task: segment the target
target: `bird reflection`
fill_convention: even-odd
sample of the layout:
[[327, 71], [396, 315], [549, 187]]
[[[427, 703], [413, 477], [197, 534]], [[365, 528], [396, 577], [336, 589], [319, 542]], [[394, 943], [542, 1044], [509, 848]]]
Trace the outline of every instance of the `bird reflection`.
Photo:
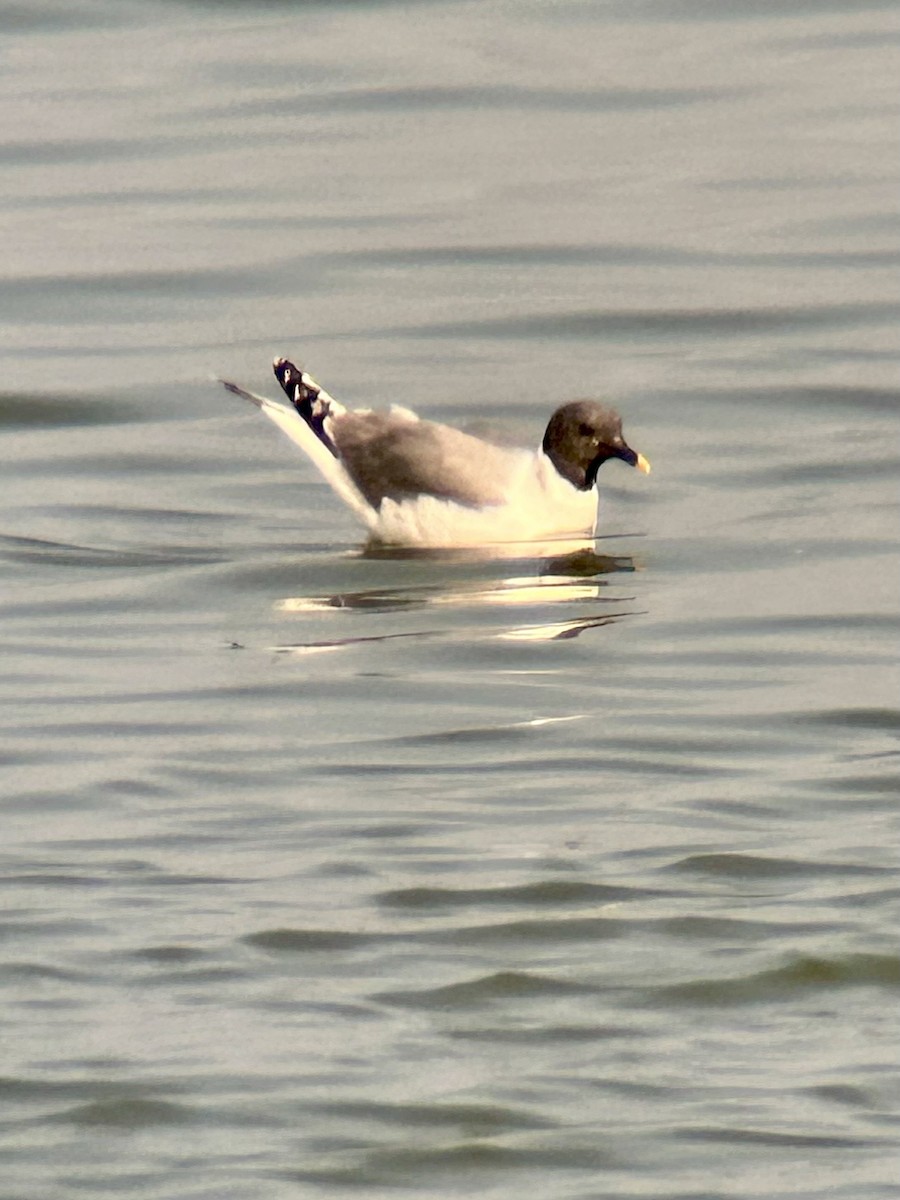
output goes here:
[[[277, 610], [286, 615], [298, 616], [350, 610], [381, 613], [449, 608], [541, 607], [543, 620], [536, 623], [502, 628], [474, 626], [424, 629], [378, 634], [369, 630], [365, 635], [311, 640], [276, 647], [280, 652], [295, 654], [321, 653], [363, 643], [434, 636], [480, 638], [505, 641], [556, 641], [574, 638], [585, 632], [633, 615], [634, 596], [606, 594], [614, 578], [639, 570], [632, 557], [601, 554], [585, 544], [556, 546], [558, 553], [548, 557], [532, 556], [520, 547], [517, 573], [493, 579], [443, 578], [439, 581], [341, 592], [328, 595], [285, 597], [276, 603]], [[393, 549], [382, 546], [367, 546], [360, 555], [365, 559], [394, 558], [421, 562], [469, 564], [486, 560], [488, 554], [448, 550]], [[561, 619], [556, 611], [548, 622], [546, 607], [579, 603], [593, 605], [589, 613]]]

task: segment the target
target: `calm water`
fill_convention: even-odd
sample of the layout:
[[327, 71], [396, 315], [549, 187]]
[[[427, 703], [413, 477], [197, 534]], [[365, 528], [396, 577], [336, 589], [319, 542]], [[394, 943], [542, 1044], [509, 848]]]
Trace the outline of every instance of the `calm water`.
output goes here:
[[[0, 383], [3, 739], [0, 1200], [248, 1200], [322, 1196], [702, 1200], [879, 1200], [900, 1196], [897, 561], [898, 265], [896, 15], [890, 3], [637, 0], [605, 3], [249, 4], [37, 0], [0, 7], [3, 379]], [[654, 462], [649, 480], [614, 463], [602, 471], [602, 533], [593, 555], [509, 558], [364, 555], [359, 530], [292, 446], [213, 381], [221, 375], [275, 396], [272, 355], [296, 357], [350, 404], [400, 402], [442, 420], [499, 424], [536, 441], [551, 408], [574, 395], [605, 395], [623, 410], [628, 439]]]

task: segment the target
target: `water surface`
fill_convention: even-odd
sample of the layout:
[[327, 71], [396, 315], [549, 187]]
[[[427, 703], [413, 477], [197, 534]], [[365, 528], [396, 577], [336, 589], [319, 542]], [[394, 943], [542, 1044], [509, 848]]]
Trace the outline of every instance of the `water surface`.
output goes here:
[[[886, 1200], [898, 1193], [897, 572], [898, 233], [893, 6], [849, 3], [432, 4], [42, 3], [5, 9], [1, 309], [7, 332], [1, 397], [3, 674], [2, 1200], [113, 1194], [151, 1200], [359, 1195], [728, 1198]], [[415, 555], [365, 551], [361, 532], [291, 445], [214, 381], [221, 376], [275, 396], [272, 355], [291, 355], [348, 404], [401, 403], [442, 421], [491, 423], [536, 442], [551, 408], [577, 394], [611, 398], [655, 471], [647, 480], [613, 462], [601, 472], [601, 536], [588, 552]]]

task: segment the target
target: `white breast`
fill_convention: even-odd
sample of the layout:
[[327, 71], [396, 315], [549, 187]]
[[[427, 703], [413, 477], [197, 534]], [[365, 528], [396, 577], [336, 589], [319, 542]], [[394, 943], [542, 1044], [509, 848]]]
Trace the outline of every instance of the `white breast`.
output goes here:
[[367, 522], [374, 536], [387, 543], [405, 546], [462, 547], [592, 535], [596, 524], [598, 500], [596, 490], [579, 491], [561, 477], [543, 453], [521, 452], [516, 454], [517, 466], [509, 485], [506, 503], [482, 507], [467, 506], [429, 496], [421, 496], [400, 501], [385, 499], [377, 510], [372, 510]]

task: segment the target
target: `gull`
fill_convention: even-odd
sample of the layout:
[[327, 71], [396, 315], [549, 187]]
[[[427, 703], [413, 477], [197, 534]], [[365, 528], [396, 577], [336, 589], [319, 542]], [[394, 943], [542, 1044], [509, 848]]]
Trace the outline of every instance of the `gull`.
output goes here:
[[363, 523], [374, 542], [389, 546], [428, 548], [472, 547], [594, 536], [598, 511], [597, 472], [612, 457], [649, 474], [649, 461], [626, 444], [617, 411], [594, 400], [577, 400], [561, 405], [551, 416], [540, 447], [532, 451], [501, 446], [443, 424], [421, 419], [411, 410], [393, 405], [386, 411], [350, 410], [329, 395], [310, 375], [285, 358], [275, 358], [272, 369], [290, 404], [254, 395], [235, 384], [221, 381], [228, 390], [252, 402], [309, 456], [329, 485]]

